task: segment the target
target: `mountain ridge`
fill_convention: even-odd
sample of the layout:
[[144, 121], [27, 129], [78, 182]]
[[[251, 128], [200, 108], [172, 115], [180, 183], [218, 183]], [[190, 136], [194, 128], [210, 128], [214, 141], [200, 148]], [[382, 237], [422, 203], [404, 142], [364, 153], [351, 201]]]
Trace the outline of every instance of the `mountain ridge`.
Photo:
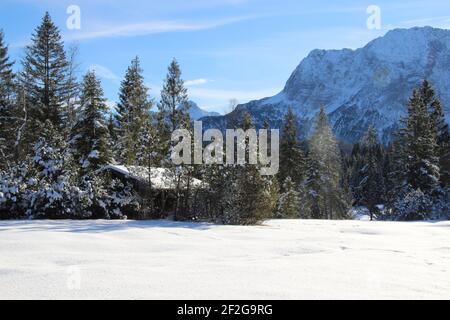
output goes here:
[[395, 29], [388, 32], [383, 36], [373, 40], [363, 47], [358, 49], [325, 50], [317, 49], [313, 50], [300, 63], [291, 75], [282, 91], [277, 95], [239, 105], [232, 113], [224, 116], [203, 118], [205, 128], [224, 128], [238, 121], [246, 110], [251, 114], [257, 127], [261, 127], [264, 121], [268, 120], [272, 128], [280, 128], [286, 111], [291, 107], [298, 116], [301, 137], [306, 138], [311, 130], [311, 123], [321, 106], [325, 106], [333, 126], [333, 130], [340, 140], [351, 143], [358, 141], [371, 124], [375, 127], [382, 141], [386, 143], [392, 140], [393, 134], [398, 127], [400, 118], [405, 115], [407, 103], [413, 89], [419, 86], [423, 80], [428, 79], [432, 83], [443, 103], [448, 122], [450, 118], [450, 30], [427, 27], [416, 27], [409, 29]]
[[189, 107], [188, 111], [191, 119], [194, 120], [198, 120], [205, 117], [214, 117], [221, 116], [221, 114], [216, 112], [210, 112], [203, 109], [198, 106], [194, 101], [190, 100], [188, 103], [189, 105]]

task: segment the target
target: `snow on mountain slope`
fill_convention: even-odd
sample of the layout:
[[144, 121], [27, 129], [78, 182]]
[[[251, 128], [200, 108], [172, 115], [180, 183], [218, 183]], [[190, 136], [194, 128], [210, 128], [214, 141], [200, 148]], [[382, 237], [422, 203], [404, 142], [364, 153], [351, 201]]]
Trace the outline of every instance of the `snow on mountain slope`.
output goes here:
[[211, 117], [220, 116], [220, 114], [216, 112], [209, 112], [200, 108], [195, 102], [191, 101], [189, 101], [189, 112], [191, 120], [199, 120], [200, 118], [207, 117]]
[[450, 222], [416, 223], [353, 221], [333, 221], [299, 220], [269, 221], [259, 227], [222, 226], [165, 221], [0, 221], [0, 299], [348, 299], [450, 299]]
[[341, 50], [314, 50], [300, 63], [287, 82], [283, 91], [276, 96], [240, 105], [234, 113], [226, 116], [225, 120], [209, 118], [205, 127], [225, 124], [245, 111], [249, 111], [259, 127], [267, 118], [274, 128], [278, 128], [288, 108], [292, 107], [300, 118], [300, 126], [303, 135], [307, 135], [314, 117], [321, 106], [325, 106], [333, 124], [335, 133], [343, 140], [349, 142], [357, 141], [370, 125], [375, 126], [384, 142], [391, 140], [393, 130], [397, 128], [400, 117], [405, 114], [407, 101], [413, 91], [425, 78], [431, 81], [443, 102], [447, 117], [450, 120], [450, 30], [437, 29], [429, 27], [424, 28], [398, 29], [388, 32], [385, 36], [372, 41], [363, 48], [356, 50], [345, 49]]

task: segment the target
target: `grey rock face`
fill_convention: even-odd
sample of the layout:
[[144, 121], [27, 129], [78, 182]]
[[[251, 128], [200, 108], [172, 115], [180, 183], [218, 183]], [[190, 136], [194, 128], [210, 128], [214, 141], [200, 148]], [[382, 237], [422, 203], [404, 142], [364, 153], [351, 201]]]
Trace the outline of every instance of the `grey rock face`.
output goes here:
[[325, 106], [332, 122], [335, 133], [341, 140], [351, 143], [359, 140], [362, 135], [370, 125], [374, 125], [382, 141], [386, 143], [392, 139], [393, 132], [398, 128], [400, 118], [405, 114], [408, 101], [413, 89], [419, 86], [424, 79], [430, 80], [442, 101], [448, 121], [450, 117], [450, 30], [446, 30], [424, 27], [425, 28], [398, 29], [388, 32], [385, 36], [372, 41], [363, 48], [355, 50], [346, 49], [340, 50], [314, 50], [300, 63], [287, 82], [282, 92], [275, 96], [241, 105], [232, 113], [222, 117], [204, 118], [205, 127], [218, 127], [223, 129], [239, 119], [245, 111], [250, 112], [259, 128], [267, 119], [272, 128], [279, 128], [284, 115], [290, 106], [299, 117], [299, 127], [303, 137], [308, 135], [314, 118], [321, 106]]

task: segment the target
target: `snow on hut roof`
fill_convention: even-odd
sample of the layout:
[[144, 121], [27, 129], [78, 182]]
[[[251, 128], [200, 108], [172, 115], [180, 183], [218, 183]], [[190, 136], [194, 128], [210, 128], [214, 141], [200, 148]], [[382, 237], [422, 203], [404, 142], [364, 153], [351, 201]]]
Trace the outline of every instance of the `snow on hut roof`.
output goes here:
[[[150, 168], [138, 166], [131, 166], [115, 165], [111, 164], [107, 166], [104, 169], [114, 171], [125, 176], [138, 181], [149, 184], [149, 174], [151, 178], [150, 180], [153, 188], [161, 190], [175, 190], [178, 182], [178, 176], [172, 171], [166, 168], [158, 168], [154, 167]], [[201, 180], [191, 177], [190, 182], [190, 186], [193, 188], [198, 188], [206, 186]], [[182, 188], [186, 186], [187, 182], [186, 176], [182, 176], [180, 183], [180, 187]]]

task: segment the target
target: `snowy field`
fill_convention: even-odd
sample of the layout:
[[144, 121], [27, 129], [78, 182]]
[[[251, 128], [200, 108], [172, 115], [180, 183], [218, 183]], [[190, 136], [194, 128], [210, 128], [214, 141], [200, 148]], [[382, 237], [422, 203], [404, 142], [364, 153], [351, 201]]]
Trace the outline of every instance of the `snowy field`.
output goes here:
[[253, 227], [214, 226], [206, 224], [192, 224], [163, 221], [142, 222], [130, 221], [0, 221], [0, 299], [7, 299], [73, 299], [269, 299], [368, 299], [372, 298], [391, 299], [404, 298], [421, 299], [425, 298], [450, 299], [450, 222], [428, 223], [400, 223], [357, 221], [289, 221], [269, 221], [265, 225]]

